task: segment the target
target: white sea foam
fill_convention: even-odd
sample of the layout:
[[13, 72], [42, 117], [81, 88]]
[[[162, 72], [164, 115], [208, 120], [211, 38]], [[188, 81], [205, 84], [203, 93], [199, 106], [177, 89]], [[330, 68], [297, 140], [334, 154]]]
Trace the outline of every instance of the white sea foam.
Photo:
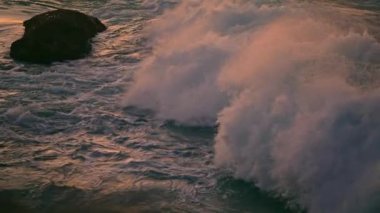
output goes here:
[[142, 65], [136, 74], [134, 84], [127, 90], [125, 105], [134, 105], [155, 110], [159, 117], [193, 125], [204, 124], [220, 124], [215, 146], [216, 154], [215, 161], [218, 166], [232, 168], [237, 177], [253, 181], [261, 188], [292, 199], [311, 212], [374, 212], [379, 209], [380, 181], [380, 92], [376, 87], [378, 80], [380, 45], [373, 37], [364, 31], [365, 27], [358, 27], [346, 22], [333, 8], [326, 11], [319, 9], [320, 5], [290, 3], [278, 5], [260, 6], [250, 1], [185, 1], [152, 22], [148, 28], [148, 34], [153, 41], [154, 52]]

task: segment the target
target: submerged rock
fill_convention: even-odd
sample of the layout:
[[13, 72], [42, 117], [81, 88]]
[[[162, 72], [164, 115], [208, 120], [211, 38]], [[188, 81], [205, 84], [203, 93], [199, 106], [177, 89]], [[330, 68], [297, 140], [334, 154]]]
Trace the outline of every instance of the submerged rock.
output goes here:
[[85, 56], [91, 51], [91, 38], [95, 36], [98, 33], [106, 30], [106, 26], [100, 22], [96, 17], [89, 16], [77, 11], [62, 9], [56, 10], [40, 14], [24, 22], [25, 31], [22, 38], [12, 43], [11, 48], [10, 55], [13, 59], [35, 63], [48, 63], [58, 61], [83, 58]]

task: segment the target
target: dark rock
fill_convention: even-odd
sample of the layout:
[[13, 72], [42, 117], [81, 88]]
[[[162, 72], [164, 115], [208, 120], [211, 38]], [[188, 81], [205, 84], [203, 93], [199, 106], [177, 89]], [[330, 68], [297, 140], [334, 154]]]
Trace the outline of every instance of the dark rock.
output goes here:
[[58, 9], [56, 10], [40, 14], [24, 22], [25, 31], [22, 38], [12, 43], [10, 55], [13, 59], [35, 63], [50, 63], [56, 61], [84, 58], [91, 50], [91, 38], [95, 36], [98, 33], [106, 30], [106, 26], [99, 21], [98, 19], [73, 10]]

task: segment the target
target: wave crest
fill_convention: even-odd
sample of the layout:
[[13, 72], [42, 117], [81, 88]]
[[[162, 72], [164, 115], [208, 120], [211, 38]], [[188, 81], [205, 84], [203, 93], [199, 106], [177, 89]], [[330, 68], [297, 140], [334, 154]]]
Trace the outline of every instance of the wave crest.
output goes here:
[[236, 177], [254, 181], [264, 190], [277, 192], [281, 196], [290, 197], [311, 212], [373, 212], [379, 209], [380, 185], [380, 121], [380, 92], [377, 88], [380, 45], [370, 34], [352, 27], [345, 22], [339, 22], [339, 15], [331, 15], [333, 9], [323, 12], [311, 4], [258, 5], [247, 1], [185, 1], [151, 23], [148, 32], [153, 40], [154, 53], [141, 66], [135, 77], [135, 81], [127, 91], [125, 105], [134, 105], [155, 110], [159, 117], [193, 125], [205, 124], [214, 125], [216, 120], [219, 126], [215, 147], [216, 152], [215, 161], [217, 165], [234, 169]]

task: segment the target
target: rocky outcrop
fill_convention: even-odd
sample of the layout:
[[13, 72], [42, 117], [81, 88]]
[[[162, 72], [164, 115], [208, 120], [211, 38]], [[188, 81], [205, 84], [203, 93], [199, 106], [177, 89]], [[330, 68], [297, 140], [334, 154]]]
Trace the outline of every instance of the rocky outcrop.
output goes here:
[[12, 43], [11, 47], [10, 56], [14, 59], [34, 63], [50, 63], [55, 61], [59, 61], [83, 58], [91, 51], [91, 39], [98, 33], [106, 30], [106, 26], [97, 18], [72, 10], [59, 9], [38, 15], [24, 22], [25, 31], [22, 38]]

